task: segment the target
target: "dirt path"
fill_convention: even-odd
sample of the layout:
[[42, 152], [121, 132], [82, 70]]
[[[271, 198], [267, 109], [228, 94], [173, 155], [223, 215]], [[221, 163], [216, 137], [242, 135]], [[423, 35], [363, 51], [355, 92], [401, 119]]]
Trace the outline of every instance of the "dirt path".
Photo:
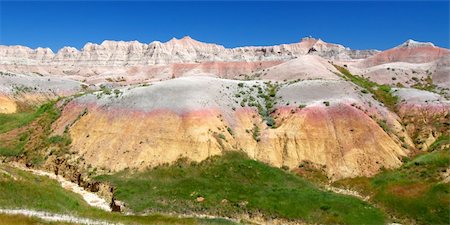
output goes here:
[[76, 184], [69, 181], [65, 179], [61, 176], [57, 175], [47, 172], [39, 170], [36, 170], [24, 167], [16, 163], [12, 164], [10, 164], [16, 168], [30, 172], [36, 175], [49, 177], [51, 179], [58, 181], [63, 188], [70, 191], [81, 195], [86, 202], [90, 205], [97, 208], [101, 209], [105, 211], [111, 211], [111, 209], [108, 202], [104, 199], [93, 193], [89, 192], [85, 190], [81, 187]]
[[359, 193], [359, 192], [347, 189], [345, 189], [334, 187], [327, 185], [326, 184], [325, 189], [331, 191], [335, 193], [352, 196], [364, 201], [368, 202], [370, 197], [368, 196], [364, 196]]
[[[110, 223], [103, 221], [94, 220], [86, 218], [78, 217], [73, 216], [64, 214], [58, 214], [41, 211], [30, 210], [26, 209], [0, 209], [0, 214], [15, 215], [22, 215], [30, 217], [36, 217], [49, 222], [59, 222], [74, 223], [78, 224], [99, 225], [112, 225], [112, 223]], [[113, 223], [116, 224], [118, 223]]]

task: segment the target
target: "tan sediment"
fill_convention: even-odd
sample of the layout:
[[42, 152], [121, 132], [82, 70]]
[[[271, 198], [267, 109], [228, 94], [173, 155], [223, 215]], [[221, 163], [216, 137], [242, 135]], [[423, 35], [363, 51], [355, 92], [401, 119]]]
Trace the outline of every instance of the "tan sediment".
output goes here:
[[10, 114], [11, 113], [15, 113], [17, 110], [17, 106], [15, 102], [11, 99], [5, 96], [0, 95], [0, 113]]
[[[268, 128], [256, 112], [251, 110], [237, 110], [234, 116], [236, 122], [232, 125], [222, 118], [219, 110], [202, 110], [180, 115], [169, 111], [158, 111], [147, 113], [124, 111], [119, 113], [92, 108], [71, 127], [70, 134], [72, 138], [72, 150], [83, 156], [87, 163], [102, 168], [117, 171], [127, 168], [145, 168], [173, 162], [182, 157], [196, 161], [200, 161], [228, 150], [245, 151], [250, 157], [278, 167], [285, 166], [296, 168], [304, 159], [320, 165], [326, 165], [326, 174], [333, 179], [358, 176], [369, 176], [376, 173], [382, 168], [394, 168], [401, 165], [399, 158], [406, 154], [382, 129], [377, 123], [361, 111], [346, 105], [331, 107], [312, 107], [294, 112], [281, 112], [277, 119], [279, 125], [276, 129]], [[261, 133], [259, 142], [254, 139], [252, 130], [255, 124], [260, 127]], [[228, 127], [232, 130], [233, 135], [228, 132]]]

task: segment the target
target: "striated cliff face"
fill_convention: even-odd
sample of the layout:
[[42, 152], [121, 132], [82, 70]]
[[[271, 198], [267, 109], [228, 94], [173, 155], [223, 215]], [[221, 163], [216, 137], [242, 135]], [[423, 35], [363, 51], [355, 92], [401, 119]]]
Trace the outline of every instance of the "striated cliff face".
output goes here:
[[334, 59], [351, 59], [364, 58], [378, 52], [373, 50], [351, 50], [340, 45], [327, 43], [313, 38], [304, 38], [301, 42], [297, 43], [263, 47], [249, 47], [227, 48], [220, 45], [199, 42], [189, 37], [185, 37], [181, 39], [171, 39], [170, 41], [163, 43], [156, 41], [149, 44], [145, 44], [134, 41], [127, 42], [121, 41], [105, 41], [99, 45], [90, 43], [86, 44], [80, 51], [72, 47], [64, 47], [54, 54], [49, 48], [42, 48], [32, 49], [22, 46], [0, 46], [0, 64], [31, 65], [76, 66], [122, 66], [145, 65], [167, 64], [178, 63], [193, 63], [217, 61], [224, 62], [232, 62], [241, 61], [245, 62], [266, 61], [283, 61], [295, 58], [308, 53], [316, 54], [325, 58]]
[[365, 67], [369, 67], [387, 63], [399, 62], [416, 63], [426, 63], [435, 61], [444, 57], [450, 57], [450, 52], [448, 49], [442, 48], [435, 46], [431, 43], [415, 42], [417, 41], [409, 40], [404, 43], [394, 48], [381, 52], [370, 57], [361, 62]]
[[[310, 81], [281, 85], [275, 98], [276, 104], [271, 116], [276, 122], [272, 128], [266, 125], [267, 119], [262, 116], [255, 107], [239, 105], [245, 95], [261, 100], [250, 90], [265, 87], [267, 83], [253, 81], [243, 82], [241, 86], [235, 81], [212, 78], [187, 77], [156, 83], [148, 87], [139, 87], [124, 91], [119, 97], [92, 94], [75, 99], [66, 106], [61, 117], [54, 125], [55, 132], [63, 132], [67, 125], [71, 125], [69, 130], [72, 140], [71, 150], [82, 156], [88, 164], [115, 171], [127, 168], [144, 168], [172, 162], [183, 156], [199, 162], [212, 155], [217, 155], [229, 150], [238, 150], [246, 152], [252, 158], [280, 167], [296, 168], [305, 160], [324, 166], [329, 177], [335, 179], [365, 175], [370, 177], [382, 168], [395, 168], [401, 164], [400, 158], [408, 152], [401, 148], [393, 135], [386, 134], [373, 118], [386, 119], [394, 128], [398, 123], [394, 115], [377, 105], [373, 99], [361, 95], [355, 86], [345, 81]], [[235, 93], [241, 93], [242, 97], [235, 97]]]
[[26, 109], [31, 106], [40, 104], [47, 101], [63, 96], [67, 96], [75, 94], [81, 91], [82, 89], [81, 83], [70, 79], [54, 77], [45, 77], [37, 75], [28, 75], [5, 73], [0, 72], [0, 113], [12, 113]]
[[[433, 82], [441, 88], [448, 88], [450, 79], [448, 71], [450, 60], [449, 50], [435, 46], [431, 43], [425, 43], [409, 40], [394, 48], [385, 51], [367, 50], [352, 50], [341, 45], [329, 43], [313, 38], [304, 38], [297, 43], [270, 46], [227, 48], [220, 45], [200, 42], [188, 37], [180, 39], [173, 39], [164, 43], [157, 41], [147, 44], [140, 43], [136, 41], [105, 41], [100, 44], [87, 43], [81, 50], [70, 47], [61, 48], [56, 54], [47, 48], [32, 49], [22, 46], [0, 46], [0, 71], [16, 73], [60, 76], [90, 84], [108, 83], [131, 84], [164, 80], [184, 76], [202, 75], [233, 79], [247, 79], [251, 78], [276, 80], [330, 78], [334, 72], [331, 63], [346, 66], [354, 74], [363, 75], [376, 82], [386, 84], [409, 86], [416, 84], [415, 78], [424, 79], [431, 75]], [[275, 67], [280, 64], [285, 64], [279, 67]]]
[[420, 90], [401, 88], [395, 92], [401, 100], [401, 102], [398, 107], [398, 114], [402, 121], [408, 134], [412, 139], [416, 147], [421, 150], [426, 150], [441, 136], [450, 136], [450, 123], [448, 122], [450, 118], [450, 101], [446, 99], [438, 94]]
[[450, 88], [450, 75], [449, 70], [450, 66], [450, 50], [445, 48], [441, 48], [428, 42], [420, 42], [409, 40], [402, 44], [393, 48], [383, 51], [358, 61], [346, 62], [336, 62], [342, 66], [346, 65], [349, 70], [354, 74], [362, 75], [377, 83], [409, 87], [422, 84], [427, 80], [440, 88], [445, 89]]

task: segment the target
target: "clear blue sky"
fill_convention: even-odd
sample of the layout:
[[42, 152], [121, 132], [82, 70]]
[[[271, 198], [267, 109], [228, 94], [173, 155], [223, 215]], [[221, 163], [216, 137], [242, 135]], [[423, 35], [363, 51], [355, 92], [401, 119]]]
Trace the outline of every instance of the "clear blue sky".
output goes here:
[[179, 38], [188, 35], [200, 41], [216, 43], [229, 47], [252, 45], [270, 45], [297, 42], [303, 37], [311, 35], [329, 42], [338, 43], [356, 49], [374, 48], [383, 50], [397, 45], [409, 39], [432, 42], [439, 46], [449, 48], [449, 1], [429, 2], [406, 2], [366, 2], [347, 1], [317, 2], [162, 2], [136, 1], [120, 2], [116, 1], [82, 2], [7, 2], [0, 0], [0, 45], [25, 45], [31, 47], [51, 47], [54, 51], [64, 46], [73, 46], [79, 49], [87, 42], [100, 43], [104, 40], [137, 40], [144, 43], [148, 43], [154, 40], [166, 41], [173, 37]]

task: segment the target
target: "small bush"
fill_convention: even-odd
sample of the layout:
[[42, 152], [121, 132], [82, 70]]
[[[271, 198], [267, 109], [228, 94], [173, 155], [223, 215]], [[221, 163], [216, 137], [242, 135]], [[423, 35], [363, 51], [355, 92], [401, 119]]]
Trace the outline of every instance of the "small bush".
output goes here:
[[254, 126], [252, 130], [253, 139], [258, 142], [260, 141], [260, 130], [259, 128], [255, 123]]
[[226, 138], [224, 134], [220, 133], [219, 135], [218, 133], [218, 137], [224, 140], [226, 140]]
[[228, 130], [229, 134], [233, 136], [234, 134], [233, 130], [229, 127], [227, 127], [227, 132]]
[[71, 144], [71, 140], [69, 136], [68, 138], [68, 135], [62, 135], [64, 136], [57, 135], [55, 136], [51, 136], [53, 137], [48, 138], [48, 142], [52, 144], [58, 144], [63, 146], [67, 146]]

